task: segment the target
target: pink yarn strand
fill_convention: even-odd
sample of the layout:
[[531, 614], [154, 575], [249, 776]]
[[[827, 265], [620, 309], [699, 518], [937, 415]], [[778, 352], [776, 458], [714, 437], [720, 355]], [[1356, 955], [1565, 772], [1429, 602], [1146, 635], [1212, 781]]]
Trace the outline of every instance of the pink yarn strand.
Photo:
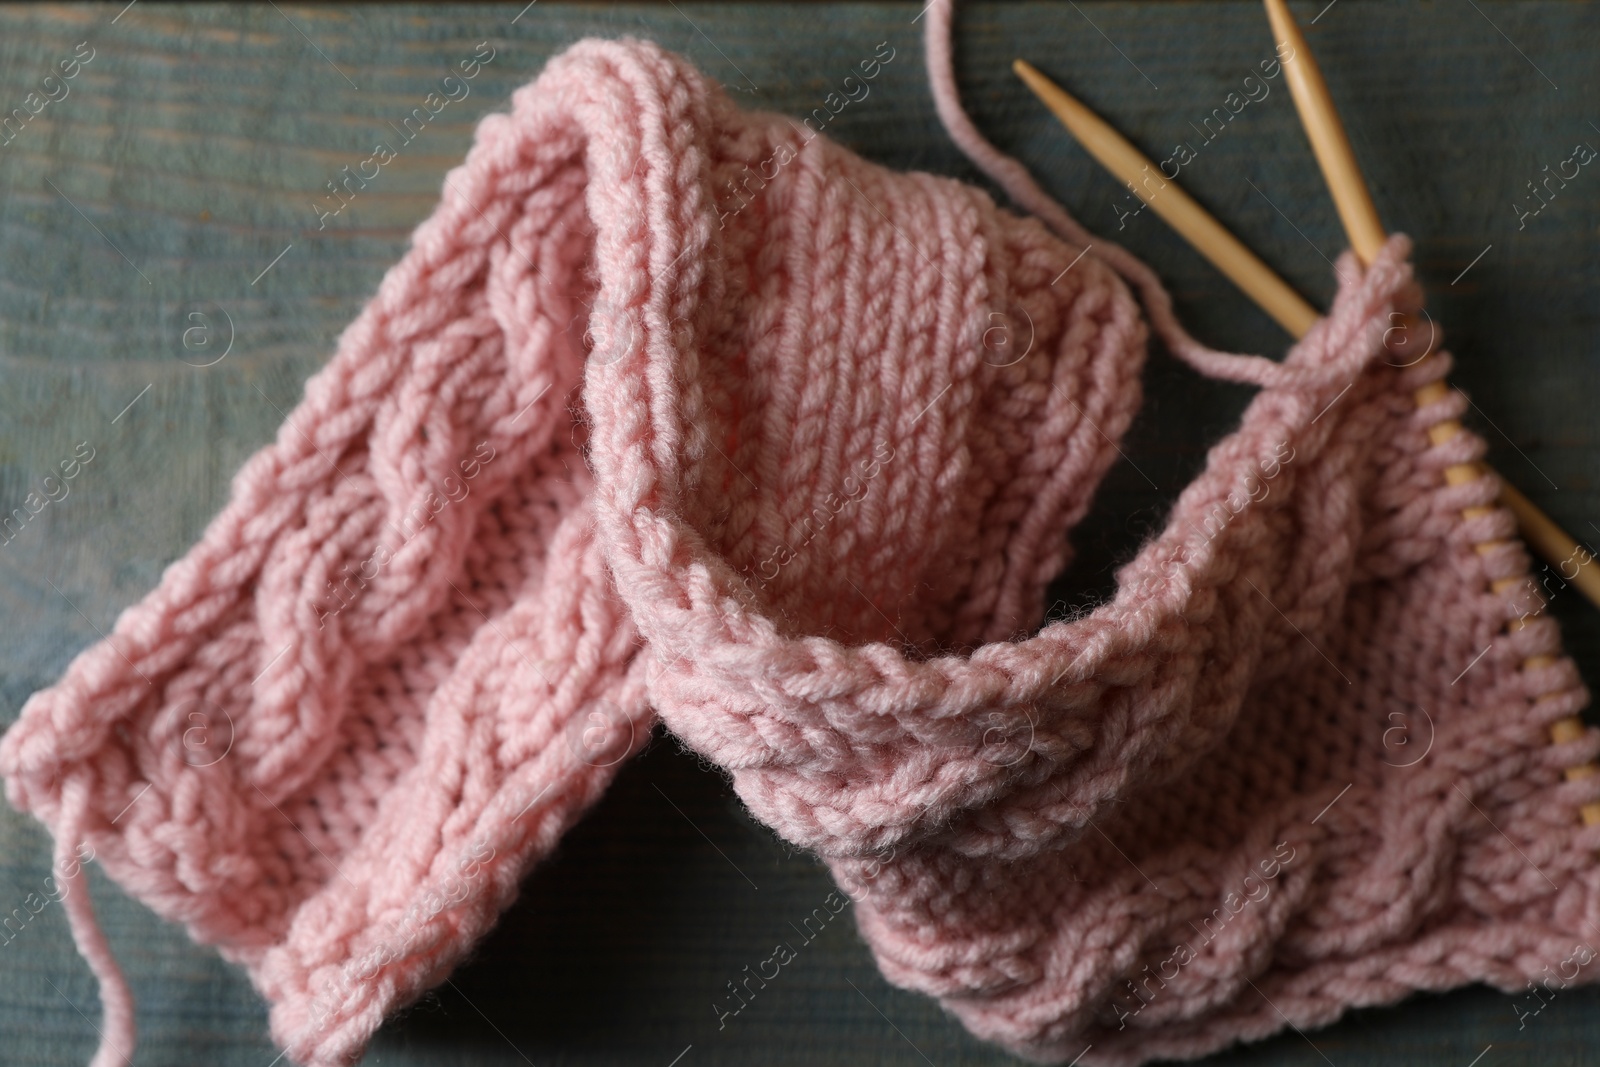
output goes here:
[[1022, 163], [997, 149], [974, 125], [962, 106], [954, 70], [953, 21], [954, 0], [932, 0], [926, 14], [924, 37], [929, 84], [937, 112], [950, 138], [974, 164], [1000, 186], [1016, 204], [1040, 218], [1063, 238], [1081, 245], [1113, 268], [1137, 290], [1155, 331], [1174, 355], [1211, 377], [1265, 385], [1285, 382], [1286, 376], [1283, 366], [1261, 356], [1227, 353], [1207, 347], [1194, 339], [1177, 320], [1169, 294], [1154, 271], [1122, 246], [1085, 230], [1054, 198], [1044, 191]]
[[76, 851], [85, 841], [83, 835], [90, 804], [88, 776], [76, 774], [62, 786], [60, 820], [56, 826], [53, 866], [62, 891], [61, 899], [78, 953], [87, 962], [96, 979], [102, 1006], [102, 1021], [98, 1030], [101, 1041], [89, 1067], [118, 1067], [132, 1063], [132, 1052], [137, 1041], [133, 998], [122, 971], [99, 924], [90, 898], [87, 873], [82, 870], [83, 858]]

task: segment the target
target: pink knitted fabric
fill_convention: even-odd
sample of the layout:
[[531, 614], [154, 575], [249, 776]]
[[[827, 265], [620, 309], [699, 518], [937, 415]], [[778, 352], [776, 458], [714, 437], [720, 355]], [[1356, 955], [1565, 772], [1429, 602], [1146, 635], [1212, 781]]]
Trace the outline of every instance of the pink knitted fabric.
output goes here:
[[[1416, 303], [1401, 237], [1365, 272], [1347, 255], [1334, 311], [1281, 363], [1208, 351], [1182, 332], [1154, 275], [1125, 252], [1090, 239], [965, 122], [949, 71], [948, 5], [929, 11], [930, 68], [943, 117], [960, 144], [1063, 238], [955, 181], [877, 168], [783, 116], [743, 112], [681, 59], [640, 42], [580, 42], [480, 126], [473, 151], [274, 442], [249, 461], [201, 542], [53, 687], [34, 695], [0, 747], [10, 800], [51, 827], [62, 872], [82, 840], [125, 889], [244, 967], [270, 1004], [273, 1037], [307, 1067], [352, 1063], [388, 1012], [441, 981], [660, 719], [691, 747], [728, 769], [750, 811], [789, 841], [820, 852], [857, 903], [859, 927], [892, 982], [937, 996], [975, 1032], [1038, 1059], [1126, 1065], [1328, 1021], [1348, 1007], [1478, 980], [1517, 987], [1595, 941], [1600, 885], [1576, 811], [1600, 786], [1560, 779], [1600, 738], [1551, 747], [1542, 731], [1586, 701], [1548, 618], [1499, 636], [1511, 609], [1485, 581], [1526, 571], [1520, 548], [1480, 556], [1473, 543], [1513, 533], [1503, 510], [1464, 524], [1460, 508], [1494, 502], [1492, 478], [1446, 488], [1441, 471], [1483, 451], [1471, 434], [1431, 447], [1425, 429], [1463, 406], [1459, 396], [1418, 411], [1410, 394], [1449, 360], [1398, 369], [1384, 360], [1387, 317]], [[1201, 369], [1263, 386], [1154, 539], [1120, 572], [1116, 597], [1085, 617], [1039, 627], [1044, 587], [1068, 561], [1064, 534], [1084, 513], [1138, 405], [1145, 331], [1130, 280], [1169, 348]], [[133, 1047], [132, 1001], [82, 891], [64, 898], [81, 948], [101, 980], [106, 1021], [96, 1067], [120, 1063]], [[1420, 706], [1435, 727], [1426, 755], [1402, 767], [1384, 733]], [[1556, 657], [1540, 672], [1517, 669], [1533, 653]]]

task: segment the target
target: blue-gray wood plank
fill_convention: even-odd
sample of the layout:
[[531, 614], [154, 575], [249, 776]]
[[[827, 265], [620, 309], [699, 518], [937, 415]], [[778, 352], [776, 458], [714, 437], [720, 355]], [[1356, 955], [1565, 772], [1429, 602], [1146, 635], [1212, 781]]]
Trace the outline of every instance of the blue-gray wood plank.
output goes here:
[[[830, 123], [829, 134], [885, 165], [973, 177], [932, 114], [921, 64], [919, 3], [610, 5], [515, 2], [450, 8], [130, 6], [0, 9], [0, 112], [18, 108], [60, 61], [91, 54], [68, 88], [0, 149], [0, 508], [9, 511], [83, 441], [96, 452], [70, 489], [0, 551], [0, 712], [6, 721], [184, 552], [225, 499], [230, 474], [265, 441], [437, 198], [442, 176], [467, 150], [473, 125], [564, 46], [585, 35], [643, 35], [687, 54], [753, 105], [805, 113], [884, 40], [896, 55], [867, 98]], [[748, 1008], [719, 1028], [712, 1002], [829, 892], [824, 871], [745, 817], [719, 777], [657, 736], [452, 982], [382, 1030], [366, 1062], [402, 1065], [619, 1064], [774, 1064], [972, 1064], [1013, 1061], [969, 1036], [931, 1002], [887, 987], [849, 923], [833, 924]], [[1537, 215], [1518, 221], [1528, 186], [1584, 142], [1600, 147], [1600, 7], [1579, 3], [1344, 1], [1324, 11], [1309, 31], [1388, 225], [1417, 238], [1417, 262], [1498, 467], [1578, 538], [1600, 543], [1600, 442], [1596, 438], [1600, 172], [1587, 167]], [[974, 3], [960, 11], [959, 73], [974, 117], [1092, 228], [1124, 242], [1160, 270], [1197, 336], [1235, 350], [1280, 352], [1284, 336], [1148, 213], [1117, 227], [1122, 194], [1008, 73], [1012, 56], [1026, 55], [1162, 159], [1180, 139], [1199, 146], [1181, 181], [1315, 302], [1327, 301], [1342, 234], [1280, 79], [1210, 144], [1192, 130], [1273, 48], [1258, 4]], [[1213, 1064], [1472, 1064], [1570, 1064], [1600, 1061], [1600, 991], [1567, 991], [1520, 1030], [1509, 997], [1480, 987], [1353, 1014], [1331, 1028], [1218, 1054]], [[139, 999], [140, 1063], [265, 1067], [274, 1061], [263, 1009], [242, 975], [94, 875], [96, 903]], [[1075, 536], [1081, 558], [1054, 592], [1066, 611], [1105, 597], [1113, 564], [1129, 555], [1241, 409], [1248, 391], [1206, 381], [1158, 355], [1146, 376], [1150, 395], [1092, 516]], [[98, 1004], [58, 907], [47, 907], [0, 950], [0, 1064], [78, 1065], [93, 1048]], [[313, 201], [482, 40], [496, 50], [466, 99], [452, 104], [343, 212], [319, 231]], [[0, 810], [0, 912], [20, 905], [48, 873], [47, 841], [35, 823]], [[1587, 678], [1600, 679], [1600, 615], [1568, 591], [1552, 607]], [[1308, 23], [1324, 2], [1296, 6]]]

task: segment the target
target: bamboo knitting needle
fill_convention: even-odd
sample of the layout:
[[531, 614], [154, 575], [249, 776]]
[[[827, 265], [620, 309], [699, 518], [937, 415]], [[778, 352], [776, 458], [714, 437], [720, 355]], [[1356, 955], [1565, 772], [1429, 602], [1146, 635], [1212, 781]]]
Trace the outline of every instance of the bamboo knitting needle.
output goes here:
[[[1015, 72], [1080, 142], [1106, 169], [1116, 176], [1292, 336], [1300, 339], [1320, 316], [1312, 306], [1223, 227], [1171, 179], [1166, 179], [1154, 164], [1104, 120], [1020, 58], [1012, 64]], [[1554, 564], [1571, 566], [1580, 556], [1576, 543], [1534, 505], [1502, 480], [1503, 494], [1530, 544]], [[1585, 562], [1570, 579], [1564, 571], [1561, 576], [1600, 608], [1600, 565]], [[1422, 390], [1424, 402], [1431, 403], [1447, 394], [1449, 388], [1441, 383]], [[1434, 428], [1442, 433], [1435, 440], [1446, 440], [1461, 428], [1453, 419]], [[1475, 469], [1463, 465], [1463, 470], [1476, 477]]]
[[[1254, 261], [1261, 269], [1224, 271], [1242, 290], [1298, 339], [1318, 316], [1309, 304], [1267, 268], [1188, 196], [1160, 196], [1145, 200], [1204, 256], [1220, 268], [1227, 262]], [[1154, 165], [1103, 120], [1021, 59], [1014, 62], [1014, 70], [1102, 165], [1138, 192], [1140, 183]], [[1555, 743], [1565, 743], [1582, 737], [1582, 721], [1574, 716], [1551, 725], [1550, 735]], [[1433, 428], [1436, 444], [1460, 432], [1460, 425], [1452, 420]], [[1600, 802], [1582, 808], [1583, 821], [1589, 826], [1600, 822]], [[1600, 768], [1591, 765], [1567, 769], [1569, 780], [1600, 773]], [[1427, 404], [1446, 394], [1448, 387], [1425, 390], [1419, 401]], [[1457, 479], [1477, 477], [1476, 468], [1465, 465], [1454, 469]], [[1548, 657], [1536, 657], [1524, 663], [1529, 668], [1548, 664]], [[1182, 191], [1169, 182], [1158, 188], [1159, 193]], [[1554, 529], [1554, 524], [1540, 514], [1539, 519]]]
[[[1387, 238], [1321, 71], [1285, 0], [1264, 0], [1275, 39], [1291, 48], [1290, 56], [1282, 65], [1295, 105], [1356, 256], [1369, 265]], [[1565, 563], [1578, 560], [1581, 551], [1569, 536], [1502, 478], [1501, 501], [1517, 516], [1524, 539], [1561, 570], [1565, 579]], [[1600, 604], [1600, 567], [1590, 558], [1577, 563], [1572, 581], [1592, 602]], [[1550, 737], [1557, 744], [1580, 739], [1584, 731], [1582, 719], [1574, 715], [1551, 724]], [[1476, 480], [1487, 468], [1479, 464], [1460, 464], [1445, 470], [1450, 485]], [[1429, 428], [1430, 439], [1438, 445], [1462, 432], [1460, 423], [1452, 418]], [[1417, 391], [1415, 398], [1420, 407], [1449, 395], [1449, 390], [1441, 379]], [[1600, 767], [1592, 763], [1566, 769], [1566, 778], [1574, 780], [1600, 775]], [[1600, 824], [1600, 801], [1583, 806], [1581, 815], [1586, 826]], [[1528, 577], [1496, 580], [1490, 587], [1497, 596], [1523, 584]], [[1524, 660], [1523, 669], [1538, 669], [1552, 664], [1552, 657], [1540, 655]], [[1481, 555], [1494, 551], [1502, 542], [1485, 542], [1474, 546]], [[1485, 507], [1464, 509], [1464, 518], [1476, 518], [1490, 511]], [[1507, 629], [1513, 632], [1524, 627], [1526, 616], [1508, 622]], [[1411, 320], [1406, 327], [1421, 325]]]
[[[1182, 188], [1164, 178], [1154, 164], [1087, 107], [1054, 84], [1028, 63], [1018, 58], [1012, 68], [1103, 166], [1133, 187], [1137, 195], [1295, 338], [1303, 336], [1320, 317], [1311, 305], [1201, 207]], [[1153, 193], [1146, 195], [1151, 182], [1157, 184]]]
[[[1299, 339], [1318, 317], [1310, 305], [1177, 186], [1166, 180], [1155, 191], [1164, 195], [1141, 198], [1292, 335]], [[1137, 193], [1155, 166], [1107, 123], [1020, 58], [1014, 62], [1014, 70], [1098, 161]], [[1580, 718], [1573, 717], [1555, 722], [1549, 730], [1553, 743], [1564, 743], [1581, 738], [1584, 729]], [[1548, 546], [1550, 534], [1571, 540], [1526, 500], [1528, 514], [1517, 514], [1525, 533], [1531, 521], [1543, 525]], [[1432, 428], [1429, 436], [1439, 444], [1462, 430], [1453, 419]], [[1439, 383], [1418, 392], [1418, 404], [1432, 403], [1448, 394], [1448, 387]], [[1479, 476], [1474, 465], [1459, 465], [1446, 472], [1453, 484]], [[1600, 802], [1583, 806], [1582, 817], [1586, 825], [1600, 824]], [[1567, 769], [1567, 777], [1572, 780], [1600, 773], [1600, 769], [1592, 764]], [[1532, 657], [1523, 667], [1536, 668], [1549, 664], [1549, 657]], [[1594, 577], [1593, 564], [1585, 563], [1578, 573]], [[1502, 481], [1503, 496], [1516, 492]], [[1578, 587], [1594, 601], [1593, 588]], [[1575, 550], [1560, 559], [1569, 560], [1577, 558]], [[1470, 509], [1464, 515], [1482, 514], [1482, 509]], [[1497, 582], [1495, 592], [1504, 592], [1507, 586]], [[1374, 227], [1382, 247], [1381, 227]], [[1296, 56], [1310, 53], [1300, 48]], [[1511, 625], [1520, 629], [1521, 619]]]

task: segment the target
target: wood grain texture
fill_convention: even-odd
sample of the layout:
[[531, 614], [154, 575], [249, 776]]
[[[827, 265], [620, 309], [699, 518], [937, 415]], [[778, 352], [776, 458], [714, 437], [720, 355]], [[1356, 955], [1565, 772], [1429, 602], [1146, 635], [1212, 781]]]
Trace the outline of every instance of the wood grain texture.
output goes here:
[[[0, 7], [0, 111], [10, 112], [83, 41], [95, 57], [0, 150], [0, 513], [13, 508], [84, 441], [96, 456], [0, 553], [0, 712], [6, 720], [153, 584], [224, 502], [231, 473], [267, 440], [437, 198], [444, 173], [466, 153], [474, 123], [582, 35], [641, 35], [685, 53], [754, 106], [808, 112], [881, 40], [897, 50], [869, 97], [840, 114], [828, 134], [883, 164], [974, 177], [943, 135], [926, 94], [917, 3], [608, 5], [541, 2], [476, 7], [136, 6]], [[829, 892], [825, 872], [744, 816], [720, 779], [660, 736], [549, 863], [529, 877], [522, 899], [451, 983], [385, 1028], [366, 1061], [396, 1065], [627, 1064], [766, 1064], [996, 1064], [1016, 1061], [972, 1039], [930, 1001], [887, 988], [849, 922], [830, 925], [753, 1004], [720, 1028], [711, 1005]], [[1600, 544], [1600, 443], [1593, 414], [1600, 391], [1600, 167], [1587, 167], [1520, 229], [1513, 203], [1581, 140], [1600, 148], [1600, 8], [1589, 4], [1341, 1], [1310, 24], [1323, 4], [1297, 4], [1387, 225], [1417, 238], [1417, 263], [1497, 467], [1576, 537]], [[1281, 352], [1285, 336], [1149, 213], [1118, 222], [1123, 195], [1009, 72], [1019, 54], [1112, 121], [1152, 157], [1165, 158], [1273, 47], [1257, 3], [971, 3], [959, 13], [958, 66], [969, 108], [996, 143], [1020, 157], [1091, 229], [1125, 243], [1161, 271], [1196, 335], [1233, 350]], [[1509, 996], [1477, 988], [1354, 1014], [1329, 1029], [1219, 1054], [1215, 1065], [1410, 1064], [1498, 1065], [1594, 1062], [1600, 1038], [1600, 991], [1566, 991], [1520, 1030]], [[1329, 299], [1341, 229], [1280, 78], [1182, 169], [1180, 182], [1319, 307]], [[1074, 536], [1080, 558], [1053, 591], [1057, 614], [1092, 606], [1249, 399], [1247, 389], [1204, 380], [1159, 355], [1146, 375], [1148, 399], [1090, 517]], [[139, 998], [140, 1063], [269, 1066], [264, 1009], [242, 975], [94, 875], [95, 902]], [[93, 986], [52, 904], [0, 949], [0, 1064], [83, 1064], [95, 1042]], [[357, 164], [481, 40], [497, 50], [465, 100], [451, 104], [324, 230], [312, 205], [343, 166]], [[0, 810], [0, 913], [19, 906], [49, 873], [46, 840], [33, 821]], [[1600, 678], [1600, 617], [1568, 590], [1551, 604], [1591, 685]]]

